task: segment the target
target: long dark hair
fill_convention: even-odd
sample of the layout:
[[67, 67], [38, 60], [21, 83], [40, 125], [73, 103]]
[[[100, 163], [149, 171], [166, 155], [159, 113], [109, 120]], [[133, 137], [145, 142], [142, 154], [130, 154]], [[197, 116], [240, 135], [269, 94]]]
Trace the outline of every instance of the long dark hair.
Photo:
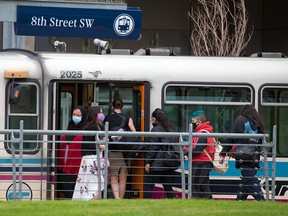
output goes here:
[[91, 124], [95, 124], [99, 129], [100, 130], [101, 130], [101, 126], [100, 128], [99, 123], [97, 120], [97, 116], [101, 111], [102, 107], [101, 109], [101, 106], [92, 106], [94, 107], [90, 107], [88, 110], [86, 125], [86, 127]]
[[253, 119], [256, 123], [260, 131], [258, 132], [262, 133], [265, 133], [265, 128], [264, 123], [262, 119], [259, 115], [257, 111], [254, 107], [255, 106], [249, 105], [245, 105], [242, 110], [241, 113], [243, 115], [248, 116], [248, 117]]
[[162, 124], [163, 128], [168, 132], [170, 132], [174, 130], [174, 125], [168, 121], [168, 120], [164, 114], [163, 110], [159, 108], [157, 108], [153, 111], [152, 116], [153, 117], [158, 121], [158, 122]]

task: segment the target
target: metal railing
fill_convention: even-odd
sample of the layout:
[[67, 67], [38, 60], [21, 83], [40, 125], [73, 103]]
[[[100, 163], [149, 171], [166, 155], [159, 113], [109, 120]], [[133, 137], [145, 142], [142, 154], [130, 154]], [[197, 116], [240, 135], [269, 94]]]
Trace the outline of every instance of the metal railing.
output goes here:
[[[0, 149], [2, 160], [11, 160], [12, 171], [2, 171], [8, 180], [1, 178], [0, 199], [14, 200], [33, 199], [45, 200], [48, 199], [61, 199], [57, 185], [58, 185], [57, 156], [58, 145], [64, 142], [58, 138], [64, 135], [72, 135], [95, 136], [95, 148], [97, 152], [97, 167], [100, 167], [100, 145], [105, 145], [104, 156], [105, 154], [104, 179], [104, 190], [101, 192], [101, 176], [98, 175], [99, 198], [112, 198], [112, 193], [109, 187], [109, 170], [108, 166], [110, 149], [114, 144], [139, 145], [179, 145], [179, 150], [181, 163], [178, 169], [175, 171], [176, 181], [171, 183], [173, 187], [177, 184], [178, 197], [184, 199], [192, 197], [192, 187], [193, 183], [192, 168], [192, 151], [183, 151], [183, 147], [186, 146], [192, 150], [192, 137], [214, 137], [220, 139], [234, 139], [239, 138], [243, 139], [254, 138], [261, 139], [263, 143], [254, 146], [260, 146], [263, 150], [262, 154], [263, 175], [266, 200], [275, 201], [276, 149], [276, 126], [273, 127], [273, 138], [272, 142], [265, 142], [269, 135], [267, 134], [244, 134], [222, 133], [193, 133], [191, 124], [188, 132], [159, 133], [151, 132], [122, 132], [108, 131], [108, 123], [105, 123], [105, 131], [80, 131], [58, 130], [24, 130], [24, 122], [20, 121], [20, 130], [0, 130], [0, 134], [5, 137], [1, 142], [9, 144], [12, 154], [10, 155], [6, 153], [6, 149]], [[136, 173], [128, 173], [128, 177], [133, 178], [130, 180], [131, 188], [125, 192], [132, 194], [130, 198], [142, 198], [141, 194], [146, 192], [143, 188], [145, 174], [144, 170], [145, 150], [139, 152], [142, 156], [138, 158], [126, 158], [130, 163], [128, 168], [138, 170]], [[210, 179], [219, 178], [229, 182], [232, 177], [238, 179], [241, 177], [235, 175], [234, 160], [229, 161], [229, 171], [234, 174], [226, 174], [221, 176], [210, 173]], [[153, 143], [148, 140], [152, 137], [179, 137], [178, 143]], [[141, 137], [141, 141], [125, 143], [111, 141], [110, 136], [135, 137]], [[25, 143], [38, 143], [39, 149], [38, 154], [25, 154]], [[40, 163], [38, 169], [41, 172], [37, 178], [29, 177], [33, 171], [30, 168], [36, 164], [30, 164], [26, 161], [32, 161], [37, 158]], [[36, 140], [25, 140], [25, 135], [35, 135], [40, 138]], [[23, 193], [28, 195], [26, 184], [31, 191], [31, 195], [24, 198]], [[225, 193], [230, 197], [235, 195], [224, 192], [222, 197], [225, 197]], [[222, 146], [236, 145], [222, 142]], [[0, 169], [6, 166], [10, 163], [0, 165]], [[12, 183], [7, 176], [12, 175]], [[24, 183], [23, 181], [23, 175], [26, 175]], [[32, 197], [32, 192], [37, 195]], [[81, 145], [86, 145], [83, 141]], [[268, 157], [270, 161], [268, 166]], [[219, 185], [213, 185], [219, 188]], [[22, 187], [24, 185], [24, 193]], [[14, 148], [17, 144], [17, 149]]]

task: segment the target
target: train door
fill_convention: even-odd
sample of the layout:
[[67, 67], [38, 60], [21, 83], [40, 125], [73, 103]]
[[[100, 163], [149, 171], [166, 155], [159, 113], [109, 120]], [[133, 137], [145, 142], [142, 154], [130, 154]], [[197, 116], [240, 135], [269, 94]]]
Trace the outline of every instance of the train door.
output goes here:
[[[82, 105], [88, 108], [92, 106], [99, 105], [101, 106], [105, 115], [109, 114], [111, 111], [111, 105], [114, 98], [119, 96], [123, 101], [124, 107], [122, 112], [126, 115], [132, 117], [137, 131], [142, 131], [149, 130], [150, 121], [149, 116], [143, 115], [150, 112], [148, 103], [147, 102], [148, 89], [148, 84], [144, 83], [131, 83], [127, 82], [123, 83], [101, 82], [54, 82], [51, 83], [49, 92], [51, 93], [50, 99], [51, 103], [50, 113], [52, 117], [49, 128], [59, 130], [65, 130], [72, 114], [72, 109], [77, 105]], [[142, 198], [143, 184], [143, 160], [132, 161], [130, 172], [131, 178], [131, 187], [132, 193], [126, 193], [129, 194], [127, 198]], [[54, 197], [58, 198], [62, 197], [61, 193], [57, 192], [57, 185], [55, 191]], [[57, 150], [59, 146], [56, 145], [54, 155], [57, 155]], [[57, 172], [54, 177], [57, 181]], [[55, 139], [60, 139], [60, 136]], [[56, 166], [55, 170], [57, 170], [57, 163]]]
[[[137, 131], [148, 131], [149, 129], [149, 122], [150, 124], [149, 114], [145, 115], [145, 113], [150, 113], [149, 107], [147, 101], [149, 93], [146, 94], [147, 88], [148, 90], [147, 86], [143, 85], [138, 85], [133, 87], [134, 112], [138, 114], [136, 115], [134, 119], [134, 124], [136, 125]], [[143, 198], [144, 184], [143, 185], [144, 179], [144, 158], [143, 156], [142, 160], [133, 160], [131, 164], [132, 169], [131, 170], [131, 183], [132, 181], [131, 188], [131, 198]]]

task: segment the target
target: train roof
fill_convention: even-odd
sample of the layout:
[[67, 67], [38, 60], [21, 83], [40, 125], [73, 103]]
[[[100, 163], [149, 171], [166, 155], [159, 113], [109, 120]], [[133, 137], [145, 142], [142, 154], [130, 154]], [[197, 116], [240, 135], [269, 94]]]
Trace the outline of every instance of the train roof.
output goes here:
[[263, 58], [241, 57], [203, 57], [181, 56], [148, 56], [126, 55], [107, 55], [85, 54], [63, 53], [35, 53], [12, 50], [5, 52], [0, 52], [0, 67], [1, 71], [7, 68], [15, 68], [13, 69], [26, 68], [30, 72], [43, 69], [47, 80], [57, 79], [61, 79], [61, 71], [81, 71], [83, 76], [78, 79], [98, 80], [137, 81], [154, 81], [164, 82], [173, 81], [202, 82], [221, 80], [224, 82], [243, 82], [265, 80], [267, 83], [273, 76], [273, 82], [280, 83], [287, 82], [286, 78], [288, 70], [288, 58]]

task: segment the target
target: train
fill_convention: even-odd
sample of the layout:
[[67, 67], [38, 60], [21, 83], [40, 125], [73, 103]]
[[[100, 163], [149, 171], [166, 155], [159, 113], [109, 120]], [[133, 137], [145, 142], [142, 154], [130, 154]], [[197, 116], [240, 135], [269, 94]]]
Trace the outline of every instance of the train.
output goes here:
[[[251, 103], [258, 111], [264, 121], [267, 133], [272, 135], [273, 125], [277, 125], [276, 186], [276, 200], [288, 201], [288, 107], [288, 58], [242, 57], [207, 57], [185, 56], [119, 55], [107, 54], [103, 55], [95, 54], [52, 52], [34, 52], [18, 49], [0, 50], [0, 83], [2, 87], [1, 96], [0, 130], [9, 129], [19, 129], [20, 119], [25, 121], [25, 129], [38, 130], [65, 130], [72, 114], [72, 109], [77, 105], [88, 107], [96, 105], [102, 106], [104, 114], [108, 114], [111, 107], [111, 103], [115, 97], [120, 97], [124, 103], [123, 113], [132, 117], [137, 131], [150, 131], [151, 127], [150, 123], [151, 113], [155, 108], [162, 108], [169, 119], [175, 126], [175, 132], [183, 132], [188, 131], [192, 112], [200, 109], [204, 110], [216, 133], [229, 133], [234, 120], [243, 106]], [[23, 148], [23, 186], [34, 192], [33, 199], [59, 199], [57, 193], [42, 192], [54, 182], [46, 180], [51, 174], [49, 170], [43, 171], [46, 165], [41, 158], [56, 155], [57, 148], [53, 145], [40, 147], [36, 142], [26, 142]], [[0, 164], [0, 200], [11, 198], [12, 166], [11, 143], [6, 141], [5, 136], [1, 133]], [[228, 172], [222, 176], [212, 173], [211, 178], [229, 181], [234, 172]], [[30, 140], [37, 140], [37, 136], [28, 135]], [[49, 164], [50, 168], [58, 164]], [[53, 176], [57, 170], [53, 168]]]

